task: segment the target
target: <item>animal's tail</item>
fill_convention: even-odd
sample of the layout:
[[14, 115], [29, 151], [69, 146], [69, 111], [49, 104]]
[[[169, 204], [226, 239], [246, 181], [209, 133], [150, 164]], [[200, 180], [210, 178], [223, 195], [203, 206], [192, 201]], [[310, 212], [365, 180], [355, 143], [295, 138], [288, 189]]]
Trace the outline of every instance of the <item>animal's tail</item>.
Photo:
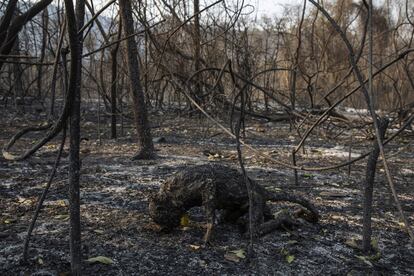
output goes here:
[[272, 201], [284, 201], [298, 204], [306, 208], [309, 212], [309, 214], [307, 214], [306, 219], [312, 222], [316, 222], [318, 221], [320, 216], [315, 206], [310, 201], [303, 197], [302, 196], [290, 194], [282, 192], [274, 192], [266, 191], [267, 193], [267, 200]]

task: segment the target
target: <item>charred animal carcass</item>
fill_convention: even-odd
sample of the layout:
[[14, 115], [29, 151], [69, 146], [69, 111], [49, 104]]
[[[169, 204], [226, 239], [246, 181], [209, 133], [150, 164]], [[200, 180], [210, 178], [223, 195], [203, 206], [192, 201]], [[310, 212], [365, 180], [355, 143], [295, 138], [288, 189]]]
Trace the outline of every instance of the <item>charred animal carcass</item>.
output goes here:
[[[179, 226], [181, 217], [192, 207], [201, 206], [204, 208], [207, 219], [207, 229], [204, 239], [208, 243], [212, 231], [215, 218], [216, 210], [222, 210], [224, 219], [228, 221], [235, 221], [245, 215], [249, 210], [249, 199], [244, 176], [237, 170], [224, 165], [214, 164], [205, 164], [186, 168], [167, 179], [160, 189], [158, 193], [150, 197], [149, 202], [149, 213], [154, 222], [161, 226], [163, 229], [170, 230], [175, 227]], [[275, 192], [269, 191], [264, 188], [251, 179], [249, 179], [252, 192], [252, 200], [253, 204], [252, 213], [252, 222], [255, 233], [259, 235], [270, 232], [277, 225], [289, 220], [289, 217], [279, 218], [273, 217], [268, 206], [266, 204], [267, 201], [285, 201], [299, 204], [306, 208], [307, 216], [308, 220], [315, 222], [318, 220], [319, 215], [314, 205], [302, 197], [281, 192]]]

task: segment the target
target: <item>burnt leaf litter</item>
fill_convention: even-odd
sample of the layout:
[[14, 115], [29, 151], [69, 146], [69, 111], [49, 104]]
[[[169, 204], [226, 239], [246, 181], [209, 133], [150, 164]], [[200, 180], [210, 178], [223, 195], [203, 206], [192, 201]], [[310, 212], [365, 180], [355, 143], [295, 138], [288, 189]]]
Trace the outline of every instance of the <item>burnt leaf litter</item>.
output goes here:
[[[373, 244], [375, 252], [367, 257], [358, 248], [362, 230], [362, 187], [366, 160], [353, 164], [348, 176], [348, 167], [322, 172], [299, 172], [299, 186], [293, 184], [293, 172], [270, 162], [248, 150], [243, 151], [248, 175], [269, 190], [286, 191], [307, 197], [315, 204], [321, 215], [320, 223], [314, 224], [302, 220], [298, 227], [278, 230], [254, 241], [254, 255], [248, 257], [249, 240], [233, 224], [220, 224], [215, 227], [211, 244], [205, 246], [202, 241], [205, 230], [205, 217], [202, 208], [193, 208], [179, 227], [168, 233], [161, 232], [148, 216], [148, 195], [155, 193], [168, 176], [187, 166], [215, 162], [238, 167], [235, 141], [224, 134], [213, 124], [204, 120], [178, 116], [171, 112], [151, 114], [158, 158], [150, 161], [130, 161], [135, 149], [133, 128], [125, 128], [123, 136], [116, 140], [107, 139], [108, 132], [102, 133], [102, 144], [97, 140], [97, 124], [85, 119], [84, 124], [91, 126], [83, 128], [81, 150], [82, 169], [81, 174], [81, 198], [83, 269], [84, 275], [414, 275], [414, 250], [399, 218], [380, 164], [374, 193]], [[69, 250], [67, 184], [68, 153], [67, 145], [56, 177], [49, 192], [32, 237], [29, 253], [29, 262], [25, 264], [21, 262], [24, 239], [39, 196], [43, 190], [54, 163], [60, 139], [56, 138], [26, 161], [9, 163], [0, 157], [0, 275], [70, 275]], [[414, 176], [412, 140], [414, 134], [409, 132], [387, 147], [393, 172], [402, 205], [412, 225], [414, 224]], [[289, 125], [282, 123], [275, 124], [251, 120], [246, 127], [246, 141], [257, 149], [282, 160], [288, 160], [292, 147], [297, 141], [289, 131]], [[349, 140], [346, 135], [331, 139], [316, 132], [306, 144], [305, 151], [299, 153], [299, 160], [310, 166], [323, 166], [347, 161]], [[1, 138], [2, 145], [20, 129], [36, 122], [30, 113], [17, 119], [2, 109]], [[32, 133], [18, 142], [14, 150], [19, 151], [31, 145], [43, 133]], [[365, 150], [371, 142], [361, 138], [352, 148], [352, 154], [356, 156]], [[290, 204], [270, 204], [273, 213], [291, 209]]]

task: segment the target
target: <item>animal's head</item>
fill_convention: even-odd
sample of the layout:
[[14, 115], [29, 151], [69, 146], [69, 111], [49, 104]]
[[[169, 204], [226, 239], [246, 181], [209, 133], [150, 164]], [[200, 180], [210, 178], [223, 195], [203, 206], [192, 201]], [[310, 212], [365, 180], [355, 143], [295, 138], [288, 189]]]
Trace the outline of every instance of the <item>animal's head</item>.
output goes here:
[[163, 228], [163, 230], [169, 231], [173, 228], [179, 226], [181, 217], [184, 213], [181, 208], [176, 207], [171, 199], [158, 195], [150, 196], [149, 201], [149, 214], [153, 221]]

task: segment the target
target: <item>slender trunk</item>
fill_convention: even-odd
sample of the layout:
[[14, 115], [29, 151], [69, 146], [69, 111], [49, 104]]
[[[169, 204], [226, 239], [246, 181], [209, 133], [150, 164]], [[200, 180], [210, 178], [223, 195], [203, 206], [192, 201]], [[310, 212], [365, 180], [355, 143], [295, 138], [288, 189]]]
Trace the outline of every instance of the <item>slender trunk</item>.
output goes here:
[[[147, 109], [146, 109], [144, 93], [140, 81], [140, 71], [138, 59], [138, 51], [134, 36], [131, 36], [126, 42], [128, 73], [130, 91], [133, 102], [133, 108], [138, 138], [138, 144], [139, 148], [137, 153], [134, 155], [133, 159], [150, 159], [154, 157], [154, 150], [150, 128], [147, 116]], [[123, 23], [124, 35], [129, 36], [134, 33], [134, 25], [130, 0], [119, 0], [120, 11]]]
[[303, 25], [306, 8], [306, 0], [305, 0], [303, 6], [302, 14], [301, 17], [297, 32], [298, 39], [298, 43], [295, 54], [295, 58], [292, 70], [290, 88], [291, 86], [291, 96], [290, 94], [291, 100], [291, 106], [292, 110], [295, 110], [296, 106], [296, 96], [297, 98], [296, 91], [296, 87], [297, 75], [299, 68], [300, 49], [302, 41], [302, 25]]
[[49, 120], [53, 120], [54, 114], [54, 107], [55, 103], [56, 89], [57, 73], [59, 65], [60, 58], [63, 42], [65, 32], [66, 28], [66, 24], [61, 25], [61, 31], [57, 48], [56, 53], [53, 69], [51, 84], [51, 94], [49, 112]]
[[[16, 111], [20, 112], [25, 110], [24, 109], [24, 100], [23, 89], [22, 76], [23, 72], [21, 64], [16, 63], [12, 65], [13, 69], [14, 85], [14, 100]], [[16, 35], [16, 43], [14, 44], [14, 48], [12, 53], [18, 56], [20, 54], [19, 35]]]
[[120, 131], [121, 133], [121, 137], [125, 136], [124, 135], [124, 119], [123, 102], [123, 94], [125, 79], [125, 74], [123, 74], [121, 80], [120, 89], [118, 92], [118, 100], [120, 113], [121, 127]]
[[65, 98], [68, 92], [69, 82], [69, 77], [68, 79], [69, 74], [67, 66], [67, 56], [69, 53], [69, 49], [66, 47], [61, 50], [62, 66], [63, 82], [62, 84], [63, 88], [62, 90]]
[[[144, 83], [144, 87], [149, 105], [151, 106], [151, 104], [148, 86], [148, 73], [149, 75], [148, 66], [148, 32], [145, 32], [144, 41], [145, 55], [144, 58], [145, 66]], [[145, 0], [144, 6], [143, 8], [144, 22], [148, 23], [147, 22], [147, 16], [146, 18], [147, 10], [147, 0]]]
[[[111, 107], [111, 138], [116, 140], [117, 136], [117, 131], [116, 127], [117, 121], [117, 110], [116, 112], [117, 106], [117, 98], [118, 82], [117, 77], [118, 79], [118, 71], [117, 58], [119, 47], [119, 43], [117, 43], [111, 52]], [[117, 40], [121, 39], [122, 27], [122, 22], [120, 19], [119, 24]]]
[[117, 121], [116, 110], [117, 104], [116, 100], [117, 90], [117, 74], [118, 76], [117, 67], [117, 51], [112, 51], [111, 54], [111, 63], [112, 61], [111, 68], [111, 139], [116, 139], [117, 137], [117, 133], [116, 125]]
[[[264, 68], [266, 71], [267, 67], [268, 57], [269, 43], [270, 31], [269, 33], [266, 29], [266, 38], [265, 45], [264, 64]], [[268, 112], [269, 112], [269, 102], [268, 95], [264, 93], [264, 97], [265, 111]], [[264, 77], [264, 86], [267, 90], [269, 81], [268, 74], [265, 74]]]
[[[372, 232], [371, 225], [372, 211], [373, 191], [377, 162], [380, 152], [380, 150], [376, 139], [373, 143], [374, 149], [369, 156], [367, 164], [365, 185], [364, 186], [364, 191], [363, 214], [363, 249], [367, 254], [371, 249], [371, 238]], [[388, 119], [379, 119], [379, 125], [381, 137], [381, 142], [384, 138], [385, 134], [388, 124]]]
[[[45, 54], [47, 41], [48, 27], [48, 21], [49, 16], [47, 8], [43, 11], [42, 20], [42, 25], [43, 29], [42, 34], [42, 40], [40, 56], [39, 62], [42, 64], [45, 58]], [[42, 65], [38, 65], [37, 90], [37, 96], [39, 101], [41, 100], [42, 90], [42, 80], [43, 74], [42, 69]]]
[[[194, 68], [195, 72], [199, 71], [201, 69], [200, 66], [201, 51], [200, 38], [200, 29], [199, 8], [199, 0], [194, 0], [194, 15], [195, 13], [194, 22], [194, 60], [195, 60], [194, 64]], [[197, 102], [198, 103], [202, 102], [201, 101], [200, 95], [202, 95], [200, 82], [199, 77], [200, 79], [200, 75], [198, 75], [194, 78], [195, 84], [196, 82], [195, 91], [195, 95], [194, 95]]]

